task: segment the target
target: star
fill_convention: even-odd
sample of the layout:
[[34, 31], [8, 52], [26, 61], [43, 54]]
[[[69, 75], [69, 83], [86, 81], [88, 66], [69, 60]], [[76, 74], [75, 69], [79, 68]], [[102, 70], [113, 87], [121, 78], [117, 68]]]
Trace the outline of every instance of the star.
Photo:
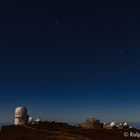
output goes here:
[[120, 54], [124, 53], [124, 50], [120, 50], [119, 52]]
[[128, 50], [124, 49], [120, 49], [119, 52], [119, 54], [128, 54]]
[[58, 24], [58, 20], [56, 20], [56, 24]]
[[55, 23], [57, 24], [61, 24], [61, 23], [63, 19], [63, 17], [61, 16], [57, 16], [55, 19]]

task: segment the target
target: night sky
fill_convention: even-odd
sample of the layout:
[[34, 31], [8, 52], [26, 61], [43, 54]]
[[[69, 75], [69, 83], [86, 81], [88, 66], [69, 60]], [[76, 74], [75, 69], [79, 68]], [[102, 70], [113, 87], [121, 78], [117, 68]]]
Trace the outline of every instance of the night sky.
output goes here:
[[104, 121], [140, 121], [139, 98], [140, 100], [140, 3], [129, 2], [129, 0], [121, 2], [116, 0], [108, 1], [89, 2], [55, 1], [20, 1], [6, 1], [0, 2], [0, 122], [12, 122], [15, 107], [23, 105], [27, 107], [30, 115], [36, 118], [55, 120], [69, 122], [78, 122], [82, 121], [88, 117], [94, 116]]

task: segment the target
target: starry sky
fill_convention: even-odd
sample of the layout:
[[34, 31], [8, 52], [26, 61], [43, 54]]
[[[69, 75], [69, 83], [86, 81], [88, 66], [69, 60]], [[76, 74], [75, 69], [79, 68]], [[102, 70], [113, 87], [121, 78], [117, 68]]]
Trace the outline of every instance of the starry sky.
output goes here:
[[12, 122], [15, 107], [23, 105], [27, 107], [30, 115], [36, 118], [38, 117], [44, 119], [68, 122], [80, 122], [89, 117], [93, 116], [98, 118], [102, 121], [140, 121], [139, 101], [140, 97], [140, 7], [140, 2], [138, 3], [128, 1], [120, 1], [116, 0], [108, 1], [83, 2], [61, 1], [17, 1], [6, 1], [0, 2], [0, 96], [0, 122]]

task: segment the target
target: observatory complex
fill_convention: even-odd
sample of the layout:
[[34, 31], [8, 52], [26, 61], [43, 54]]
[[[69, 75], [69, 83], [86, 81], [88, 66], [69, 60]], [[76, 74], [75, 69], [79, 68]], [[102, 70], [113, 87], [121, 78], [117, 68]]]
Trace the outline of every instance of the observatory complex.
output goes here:
[[88, 118], [85, 123], [81, 124], [81, 127], [85, 129], [97, 129], [101, 128], [101, 125], [100, 120], [99, 120], [95, 118], [91, 117], [92, 118]]
[[17, 125], [23, 125], [27, 123], [28, 121], [29, 115], [27, 113], [27, 109], [26, 108], [22, 106], [23, 107], [17, 107], [15, 110], [15, 120], [14, 124]]
[[[116, 124], [116, 122], [112, 122], [109, 124], [105, 123], [101, 123], [100, 120], [97, 119], [93, 117], [89, 118], [87, 118], [84, 124], [83, 122], [80, 126], [84, 129], [102, 129], [100, 128], [109, 129], [115, 129], [113, 128], [119, 129], [132, 128], [132, 126], [129, 126], [127, 122], [123, 122], [119, 124]], [[39, 124], [41, 121], [38, 117], [35, 121], [31, 116], [30, 118], [27, 112], [27, 108], [23, 106], [20, 107], [18, 107], [15, 109], [14, 122], [15, 125], [19, 125], [34, 124]]]
[[19, 125], [32, 124], [37, 124], [41, 122], [41, 120], [39, 118], [35, 120], [31, 117], [30, 118], [27, 112], [27, 108], [23, 106], [19, 107], [18, 107], [15, 109], [14, 122], [15, 125]]
[[116, 122], [111, 122], [110, 124], [104, 123], [103, 124], [99, 122], [101, 121], [95, 118], [91, 117], [92, 118], [88, 118], [85, 123], [81, 124], [81, 127], [85, 129], [102, 129], [100, 128], [109, 129], [115, 129], [113, 128], [119, 129], [132, 128], [132, 126], [129, 126], [127, 122], [123, 122], [119, 124], [116, 124]]

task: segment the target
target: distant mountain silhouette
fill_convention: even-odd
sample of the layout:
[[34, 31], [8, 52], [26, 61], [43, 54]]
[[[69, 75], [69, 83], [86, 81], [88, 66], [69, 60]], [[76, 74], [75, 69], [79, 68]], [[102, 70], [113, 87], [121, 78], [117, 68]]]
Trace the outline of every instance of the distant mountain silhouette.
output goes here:
[[129, 122], [129, 124], [135, 128], [140, 129], [140, 122]]

